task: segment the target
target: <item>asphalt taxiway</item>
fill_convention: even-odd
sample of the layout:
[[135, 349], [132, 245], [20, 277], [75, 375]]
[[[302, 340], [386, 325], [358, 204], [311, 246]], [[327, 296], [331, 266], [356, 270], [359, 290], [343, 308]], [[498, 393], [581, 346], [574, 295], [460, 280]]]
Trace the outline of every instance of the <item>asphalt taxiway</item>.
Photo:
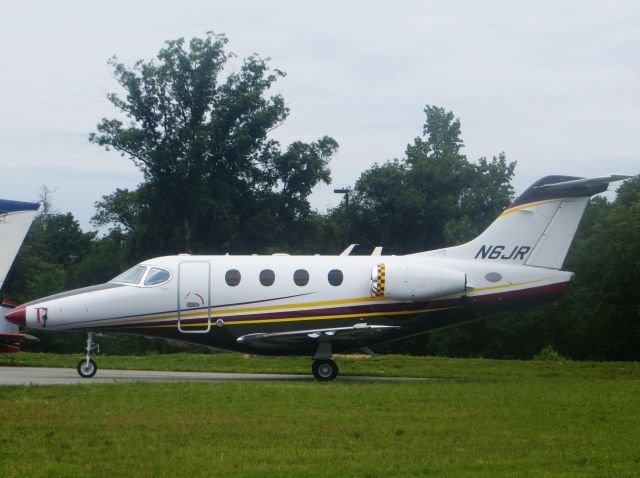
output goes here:
[[[171, 382], [188, 381], [207, 382], [230, 381], [313, 381], [313, 375], [283, 374], [216, 373], [188, 372], [160, 371], [122, 370], [99, 369], [97, 373], [93, 378], [88, 379], [80, 378], [75, 369], [69, 368], [21, 367], [11, 366], [2, 366], [0, 370], [0, 385], [49, 385], [72, 384], [86, 384], [128, 382]], [[439, 380], [430, 378], [376, 377], [354, 376], [338, 376], [337, 381], [414, 381]]]

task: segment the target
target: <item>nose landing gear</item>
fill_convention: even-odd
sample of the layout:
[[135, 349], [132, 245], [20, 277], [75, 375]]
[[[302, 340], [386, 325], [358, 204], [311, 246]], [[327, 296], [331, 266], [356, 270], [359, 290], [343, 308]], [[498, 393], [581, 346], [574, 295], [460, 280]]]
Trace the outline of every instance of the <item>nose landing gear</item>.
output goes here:
[[77, 366], [77, 370], [79, 375], [84, 378], [91, 378], [96, 374], [97, 370], [97, 366], [95, 362], [91, 357], [91, 356], [94, 351], [99, 352], [99, 345], [93, 343], [93, 333], [89, 332], [87, 337], [86, 354], [86, 358], [80, 361]]

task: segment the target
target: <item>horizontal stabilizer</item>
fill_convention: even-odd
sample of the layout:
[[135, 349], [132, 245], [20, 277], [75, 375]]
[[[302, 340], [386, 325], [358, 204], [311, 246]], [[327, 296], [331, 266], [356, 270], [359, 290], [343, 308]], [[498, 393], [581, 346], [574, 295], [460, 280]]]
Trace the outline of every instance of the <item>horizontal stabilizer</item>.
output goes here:
[[622, 175], [614, 175], [616, 174], [607, 176], [594, 178], [582, 178], [539, 185], [534, 188], [539, 189], [563, 189], [582, 188], [586, 188], [623, 180], [630, 178], [634, 176]]

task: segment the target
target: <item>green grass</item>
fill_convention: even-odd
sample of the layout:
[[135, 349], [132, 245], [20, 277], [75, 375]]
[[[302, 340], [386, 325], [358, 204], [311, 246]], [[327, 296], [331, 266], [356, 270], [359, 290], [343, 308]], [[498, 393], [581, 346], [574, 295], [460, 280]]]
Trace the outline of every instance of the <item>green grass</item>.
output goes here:
[[[463, 380], [495, 380], [515, 379], [525, 373], [527, 377], [550, 378], [601, 378], [605, 376], [611, 378], [632, 376], [640, 379], [640, 363], [632, 362], [527, 361], [478, 359], [463, 359], [398, 355], [384, 355], [371, 357], [363, 355], [345, 355], [335, 357], [340, 369], [340, 375], [355, 375], [440, 378]], [[309, 357], [275, 357], [246, 355], [235, 353], [201, 354], [180, 353], [176, 354], [152, 354], [141, 356], [113, 356], [100, 354], [94, 357], [100, 369], [167, 370], [201, 372], [265, 373], [310, 374], [311, 361]], [[14, 356], [15, 362], [6, 354], [0, 354], [0, 365], [75, 368], [82, 355], [34, 353], [22, 352]]]
[[[139, 476], [143, 477], [270, 476], [637, 476], [640, 465], [640, 363], [624, 363], [499, 361], [390, 356], [386, 357], [339, 359], [343, 373], [442, 377], [456, 380], [417, 382], [274, 382], [132, 383], [56, 386], [0, 386], [0, 477]], [[291, 372], [308, 373], [309, 359], [246, 357], [236, 354], [130, 357], [99, 356], [100, 367], [160, 368], [185, 370]], [[74, 366], [78, 357], [28, 354], [19, 357], [23, 364]]]

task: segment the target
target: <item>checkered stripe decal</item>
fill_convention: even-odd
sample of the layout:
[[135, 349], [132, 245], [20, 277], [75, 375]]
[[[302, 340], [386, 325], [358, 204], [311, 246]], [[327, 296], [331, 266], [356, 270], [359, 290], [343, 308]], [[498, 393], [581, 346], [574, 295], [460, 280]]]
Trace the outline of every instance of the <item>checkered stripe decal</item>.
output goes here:
[[379, 264], [372, 269], [371, 285], [371, 289], [370, 293], [372, 298], [383, 297], [385, 288], [385, 264]]

